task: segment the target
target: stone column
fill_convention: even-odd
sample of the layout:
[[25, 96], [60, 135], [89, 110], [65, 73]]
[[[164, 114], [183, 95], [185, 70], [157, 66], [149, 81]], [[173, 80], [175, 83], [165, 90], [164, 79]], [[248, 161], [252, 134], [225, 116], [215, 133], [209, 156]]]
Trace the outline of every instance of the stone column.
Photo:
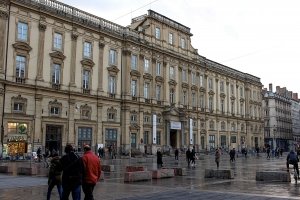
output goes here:
[[103, 56], [105, 44], [100, 42], [99, 43], [99, 59], [98, 63], [99, 61], [98, 74], [98, 92], [103, 92], [103, 65], [104, 61]]
[[162, 77], [164, 77], [164, 84], [162, 93], [163, 91], [163, 98], [162, 100], [166, 105], [167, 101], [170, 106], [171, 102], [169, 102], [169, 97], [167, 96], [169, 93], [169, 87], [167, 77], [167, 63], [165, 62], [163, 62], [163, 72]]
[[8, 12], [7, 12], [0, 10], [0, 39], [1, 37], [0, 44], [0, 74], [4, 79], [5, 63], [5, 53], [7, 37], [6, 35], [8, 19]]
[[229, 88], [229, 82], [226, 82], [226, 91], [227, 95], [226, 93], [227, 101], [227, 106], [226, 111], [227, 109], [227, 115], [230, 115], [230, 96], [231, 96]]
[[166, 130], [166, 138], [165, 136], [166, 140], [165, 144], [168, 146], [170, 145], [170, 121], [166, 121], [166, 128], [165, 126]]
[[74, 113], [75, 109], [75, 99], [69, 99], [69, 108], [68, 115], [69, 113], [68, 123], [68, 127], [66, 132], [67, 136], [67, 143], [72, 143], [76, 145], [77, 147], [78, 143], [78, 140], [75, 129]]
[[219, 79], [218, 78], [214, 79], [216, 80], [216, 105], [215, 103], [216, 107], [216, 113], [219, 114], [220, 112], [219, 106], [220, 107], [219, 101], [220, 97], [219, 92], [219, 84], [218, 86]]
[[40, 94], [36, 94], [35, 97], [35, 111], [34, 128], [34, 132], [32, 136], [33, 140], [32, 149], [37, 149], [34, 147], [35, 143], [39, 143], [41, 141], [43, 132], [42, 131], [42, 122], [41, 118], [42, 112], [42, 102], [43, 96]]
[[[2, 122], [3, 113], [3, 109], [2, 109], [4, 105], [4, 86], [1, 82], [0, 87], [1, 87], [0, 90], [0, 120], [1, 120], [0, 122]], [[1, 126], [0, 128], [0, 141], [3, 142], [5, 141], [3, 141], [4, 139], [4, 124], [2, 124], [3, 128], [3, 130]], [[2, 143], [0, 143], [0, 155], [2, 155], [3, 149]]]
[[104, 144], [105, 140], [105, 135], [104, 133], [102, 120], [103, 104], [99, 102], [97, 104], [97, 130], [96, 143]]
[[75, 81], [76, 67], [76, 58], [77, 42], [78, 34], [76, 33], [72, 33], [71, 37], [72, 41], [71, 48], [71, 59], [70, 66], [71, 64], [70, 69], [70, 86], [72, 87], [76, 87]]
[[121, 116], [122, 114], [121, 121], [121, 142], [124, 146], [123, 147], [126, 153], [130, 152], [131, 148], [131, 143], [130, 136], [131, 138], [130, 125], [130, 106], [124, 105], [122, 105], [121, 110]]
[[36, 79], [39, 81], [43, 81], [43, 70], [44, 52], [44, 47], [45, 35], [45, 31], [47, 27], [45, 23], [40, 22], [39, 25], [39, 35], [38, 48], [37, 65], [37, 75]]
[[122, 51], [122, 71], [122, 88], [121, 86], [122, 90], [121, 92], [125, 97], [127, 99], [131, 99], [131, 78], [130, 74], [131, 66], [131, 61], [130, 57], [132, 52], [126, 49]]
[[[181, 122], [181, 127], [182, 125], [181, 130], [181, 146], [183, 147], [185, 144], [186, 139], [185, 138], [185, 133], [184, 135], [185, 129], [184, 122]], [[188, 143], [187, 145], [189, 145]]]

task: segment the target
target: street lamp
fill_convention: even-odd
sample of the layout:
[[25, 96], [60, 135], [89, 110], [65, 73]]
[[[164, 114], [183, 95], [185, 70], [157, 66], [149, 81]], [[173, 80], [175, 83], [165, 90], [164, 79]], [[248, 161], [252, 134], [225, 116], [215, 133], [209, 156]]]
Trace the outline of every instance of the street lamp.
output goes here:
[[277, 148], [276, 137], [276, 129], [274, 124], [273, 133], [273, 148], [276, 149]]

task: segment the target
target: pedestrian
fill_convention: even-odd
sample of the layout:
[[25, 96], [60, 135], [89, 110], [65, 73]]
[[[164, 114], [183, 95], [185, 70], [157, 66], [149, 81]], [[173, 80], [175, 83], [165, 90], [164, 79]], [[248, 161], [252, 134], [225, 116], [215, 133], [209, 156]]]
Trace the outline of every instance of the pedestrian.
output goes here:
[[235, 161], [235, 157], [236, 151], [235, 153], [235, 148], [232, 149], [232, 151], [231, 149], [229, 153], [230, 157], [230, 161], [233, 162]]
[[270, 159], [270, 147], [267, 147], [267, 159]]
[[191, 152], [189, 148], [188, 148], [186, 152], [186, 159], [188, 166], [189, 167], [190, 167], [190, 163], [191, 159], [190, 160], [191, 156]]
[[190, 159], [191, 165], [194, 169], [195, 167], [195, 163], [196, 155], [194, 147], [193, 148], [190, 154]]
[[84, 148], [84, 154], [82, 158], [84, 169], [84, 175], [82, 184], [82, 188], [85, 195], [85, 196], [84, 200], [94, 200], [93, 193], [94, 188], [96, 184], [100, 178], [101, 172], [100, 159], [92, 152], [90, 147], [89, 145], [85, 145]]
[[50, 200], [52, 189], [56, 186], [58, 191], [59, 197], [60, 200], [62, 200], [62, 177], [61, 179], [62, 171], [62, 166], [60, 160], [60, 158], [56, 152], [53, 152], [52, 157], [50, 164], [49, 174], [48, 177], [48, 187], [47, 196], [47, 200]]
[[220, 150], [217, 148], [215, 154], [215, 161], [217, 165], [217, 169], [219, 169], [219, 166], [221, 154]]
[[102, 151], [103, 153], [103, 148], [100, 146], [98, 150], [98, 154], [99, 158], [102, 158], [103, 156]]
[[162, 154], [159, 148], [157, 151], [157, 167], [158, 169], [162, 167], [163, 167]]
[[179, 151], [176, 147], [175, 152], [175, 160], [178, 161]]
[[82, 159], [74, 152], [74, 148], [71, 144], [67, 144], [65, 148], [65, 155], [60, 159], [62, 166], [63, 173], [62, 176], [62, 186], [63, 190], [62, 195], [62, 200], [68, 200], [69, 198], [70, 193], [72, 193], [72, 196], [73, 200], [80, 200], [81, 196], [82, 174], [83, 176], [83, 166]]
[[43, 159], [44, 167], [48, 168], [49, 166], [48, 157], [49, 159], [50, 153], [50, 152], [48, 148], [47, 149], [46, 147], [45, 152], [43, 155]]
[[41, 162], [41, 148], [40, 146], [37, 150], [38, 163], [39, 162]]

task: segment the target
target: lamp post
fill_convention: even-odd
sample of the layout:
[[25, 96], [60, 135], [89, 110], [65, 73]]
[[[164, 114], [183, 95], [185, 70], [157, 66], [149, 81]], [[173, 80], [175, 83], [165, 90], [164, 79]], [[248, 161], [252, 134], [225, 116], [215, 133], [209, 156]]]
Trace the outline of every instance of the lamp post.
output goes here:
[[276, 129], [274, 124], [273, 133], [273, 145], [274, 151], [277, 147], [276, 138]]

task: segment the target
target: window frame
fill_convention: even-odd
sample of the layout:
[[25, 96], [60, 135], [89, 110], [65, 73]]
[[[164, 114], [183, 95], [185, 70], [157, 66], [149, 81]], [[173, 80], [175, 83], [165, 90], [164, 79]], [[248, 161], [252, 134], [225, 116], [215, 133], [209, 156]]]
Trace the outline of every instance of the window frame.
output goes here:
[[[16, 37], [17, 39], [15, 40], [25, 42], [29, 42], [29, 26], [28, 22], [25, 22], [20, 20], [20, 21], [17, 22], [17, 26]], [[22, 26], [23, 27], [18, 26], [21, 25], [21, 24], [26, 25], [26, 29], [24, 31], [24, 27]], [[21, 33], [19, 32], [21, 31]], [[23, 32], [25, 31], [25, 33]], [[21, 30], [20, 29], [21, 27]]]
[[138, 58], [136, 54], [132, 54], [131, 57], [131, 69], [133, 70], [137, 70], [138, 62]]
[[[64, 44], [63, 34], [61, 32], [55, 31], [54, 30], [53, 36], [53, 40], [52, 44], [53, 50], [63, 51], [63, 42]], [[55, 36], [58, 36], [59, 35], [61, 36], [60, 40]]]
[[161, 32], [159, 27], [155, 27], [155, 38], [157, 39], [161, 39]]
[[[53, 62], [55, 63], [52, 63], [52, 67], [51, 78], [51, 83], [56, 85], [60, 85], [61, 83], [61, 72], [62, 68], [61, 64], [57, 63]], [[57, 80], [57, 71], [58, 73], [58, 77], [59, 75], [58, 79], [58, 83], [56, 82]], [[55, 67], [59, 67], [59, 69], [58, 69]], [[54, 79], [53, 79], [53, 77], [54, 75]], [[55, 80], [56, 81], [52, 81], [54, 80]]]
[[117, 66], [118, 55], [117, 50], [113, 49], [110, 49], [109, 52], [109, 65]]
[[83, 58], [93, 59], [92, 58], [93, 49], [92, 46], [93, 46], [92, 43], [93, 42], [88, 41], [84, 41], [83, 44]]

